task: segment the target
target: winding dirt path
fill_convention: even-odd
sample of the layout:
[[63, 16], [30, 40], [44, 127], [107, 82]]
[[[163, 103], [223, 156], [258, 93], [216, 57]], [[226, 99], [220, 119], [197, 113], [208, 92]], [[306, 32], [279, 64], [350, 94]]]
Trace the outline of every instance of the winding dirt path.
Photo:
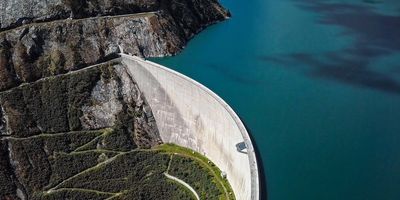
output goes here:
[[178, 178], [168, 174], [168, 173], [165, 172], [164, 175], [168, 178], [176, 182], [177, 182], [190, 190], [196, 198], [198, 200], [200, 200], [200, 198], [196, 191], [188, 184], [182, 180]]

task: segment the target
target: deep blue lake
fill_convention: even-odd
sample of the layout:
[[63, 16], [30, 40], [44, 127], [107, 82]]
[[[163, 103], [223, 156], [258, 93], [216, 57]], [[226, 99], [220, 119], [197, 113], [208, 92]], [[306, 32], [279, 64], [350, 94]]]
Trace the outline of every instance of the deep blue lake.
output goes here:
[[261, 154], [260, 159], [264, 166], [267, 184], [264, 188], [268, 193], [268, 200], [400, 200], [400, 194], [400, 0], [380, 0], [380, 3], [372, 3], [368, 0], [264, 0], [243, 1], [222, 0], [222, 4], [233, 13], [231, 19], [208, 28], [192, 40], [181, 54], [170, 58], [156, 59], [155, 61], [187, 75], [209, 87], [226, 100], [238, 113], [250, 129]]

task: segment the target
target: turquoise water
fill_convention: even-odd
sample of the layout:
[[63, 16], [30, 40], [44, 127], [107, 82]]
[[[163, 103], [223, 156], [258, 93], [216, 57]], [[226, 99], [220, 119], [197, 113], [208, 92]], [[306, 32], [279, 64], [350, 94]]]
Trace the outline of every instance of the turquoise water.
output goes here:
[[340, 200], [344, 199], [359, 200], [400, 200], [400, 39], [400, 2], [396, 0], [386, 0], [381, 3], [367, 3], [361, 0], [269, 0], [235, 1], [223, 0], [222, 3], [232, 12], [233, 17], [229, 20], [209, 28], [193, 39], [182, 53], [175, 57], [154, 60], [160, 63], [194, 78], [213, 90], [227, 101], [241, 116], [251, 131], [260, 153], [265, 172], [267, 185], [263, 189], [268, 192], [268, 200]]

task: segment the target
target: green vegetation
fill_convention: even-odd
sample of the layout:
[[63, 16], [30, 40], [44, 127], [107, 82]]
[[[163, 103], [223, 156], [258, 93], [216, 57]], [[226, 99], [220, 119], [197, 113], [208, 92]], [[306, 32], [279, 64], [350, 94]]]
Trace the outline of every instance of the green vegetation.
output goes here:
[[183, 180], [194, 188], [198, 192], [201, 199], [219, 199], [220, 196], [223, 195], [223, 191], [220, 191], [218, 187], [216, 182], [209, 181], [213, 178], [211, 173], [209, 173], [207, 168], [202, 167], [199, 163], [194, 160], [187, 157], [173, 156], [170, 167], [168, 173]]
[[7, 40], [3, 40], [5, 41], [0, 42], [0, 91], [3, 90], [11, 88], [17, 85], [17, 82], [14, 77], [15, 77], [14, 71], [10, 68], [10, 60], [11, 56], [12, 56], [10, 51], [11, 45]]
[[0, 93], [0, 103], [5, 110], [9, 113], [8, 117], [10, 122], [9, 127], [13, 134], [17, 137], [28, 137], [42, 132], [51, 133], [56, 133], [81, 130], [81, 124], [79, 119], [82, 115], [81, 107], [89, 101], [92, 89], [100, 78], [100, 70], [97, 68], [91, 68], [78, 73], [74, 73], [60, 76], [56, 78], [53, 77], [27, 85], [23, 85], [6, 92]]
[[221, 176], [221, 170], [206, 157], [190, 149], [185, 148], [174, 144], [164, 144], [155, 148], [161, 151], [172, 155], [172, 158], [168, 172], [170, 174], [183, 180], [190, 185], [196, 190], [199, 195], [201, 199], [235, 199], [233, 191], [230, 186], [229, 182]]
[[32, 199], [37, 200], [51, 200], [70, 199], [77, 199], [82, 200], [86, 199], [95, 200], [99, 200], [106, 199], [110, 197], [110, 194], [94, 192], [93, 191], [81, 190], [62, 190], [52, 193], [51, 195], [41, 194], [35, 194]]
[[[119, 85], [121, 77], [114, 71], [115, 61], [99, 66], [64, 75], [50, 77], [28, 84], [24, 84], [10, 90], [0, 93], [0, 103], [8, 118], [7, 129], [11, 135], [0, 138], [0, 191], [4, 198], [14, 198], [17, 186], [22, 185], [29, 198], [34, 200], [45, 199], [166, 199], [178, 200], [196, 199], [192, 192], [182, 184], [167, 177], [166, 173], [181, 179], [191, 186], [202, 199], [213, 200], [226, 200], [235, 199], [227, 181], [221, 177], [221, 171], [205, 157], [188, 149], [172, 145], [164, 145], [153, 147], [161, 142], [154, 130], [149, 130], [152, 122], [148, 120], [142, 103], [129, 103], [121, 100], [122, 111], [116, 114], [116, 122], [110, 127], [93, 131], [84, 130], [81, 123], [82, 111], [83, 106], [101, 105], [103, 102], [92, 97], [92, 91], [97, 81], [116, 81]], [[63, 62], [63, 56], [55, 51], [50, 61], [57, 65]], [[56, 74], [58, 69], [53, 68], [51, 74]]]
[[8, 139], [10, 144], [9, 148], [13, 153], [13, 159], [17, 161], [22, 167], [18, 168], [18, 172], [21, 177], [20, 181], [26, 185], [26, 189], [30, 192], [37, 191], [49, 184], [49, 180], [58, 181], [72, 172], [77, 171], [86, 167], [92, 163], [87, 157], [79, 159], [79, 157], [66, 159], [66, 157], [62, 154], [70, 153], [78, 147], [88, 142], [102, 133], [102, 130], [98, 131], [88, 131], [53, 134], [42, 134], [25, 138], [12, 138]]
[[[16, 187], [10, 175], [12, 170], [10, 164], [8, 163], [9, 159], [9, 157], [7, 154], [6, 146], [5, 142], [4, 142], [0, 140], [0, 188], [0, 194], [4, 195], [5, 196], [11, 196], [14, 192], [16, 189]], [[10, 199], [14, 199], [12, 198], [10, 197]]]
[[[15, 152], [14, 159], [20, 161], [22, 166], [29, 166], [18, 171], [22, 176], [20, 181], [24, 184], [34, 200], [45, 199], [97, 199], [101, 200], [108, 199], [170, 199], [174, 200], [189, 199], [196, 199], [191, 191], [181, 184], [167, 178], [163, 173], [167, 173], [184, 181], [194, 188], [201, 199], [213, 200], [234, 199], [233, 194], [228, 182], [220, 176], [220, 170], [204, 156], [185, 148], [170, 144], [161, 145], [151, 149], [138, 149], [132, 146], [127, 146], [124, 138], [120, 136], [119, 132], [109, 128], [96, 131], [81, 131], [53, 134], [41, 134], [24, 138], [8, 138], [12, 152]], [[11, 185], [10, 187], [0, 187], [5, 192], [16, 187]], [[112, 146], [104, 145], [113, 142]]]
[[68, 106], [67, 105], [68, 111], [65, 113], [68, 113], [69, 125], [70, 130], [79, 130], [81, 127], [80, 121], [79, 119], [82, 115], [81, 107], [89, 101], [92, 89], [100, 78], [100, 73], [98, 68], [92, 68], [88, 70], [84, 70], [84, 73], [75, 73], [70, 76], [67, 84], [68, 92], [67, 94]]
[[[162, 145], [152, 149], [133, 149], [128, 151], [110, 150], [99, 148], [81, 150], [98, 139], [102, 140], [115, 133], [110, 129], [89, 132], [76, 132], [60, 134], [43, 134], [23, 139], [9, 139], [14, 152], [19, 152], [16, 156], [17, 160], [25, 162], [24, 165], [33, 167], [24, 169], [25, 170], [22, 182], [30, 193], [33, 194], [32, 199], [58, 199], [62, 198], [83, 199], [173, 199], [195, 199], [191, 191], [180, 184], [167, 178], [163, 173], [167, 173], [184, 181], [193, 187], [202, 199], [234, 199], [234, 195], [227, 195], [231, 190], [226, 180], [220, 177], [220, 171], [204, 157], [187, 149], [174, 145]], [[37, 148], [42, 145], [45, 149]]]
[[[55, 186], [37, 194], [37, 199], [55, 199], [60, 195], [59, 193], [65, 194], [67, 192], [75, 197], [83, 198], [90, 194], [92, 199], [105, 199], [104, 197], [115, 199], [174, 199], [178, 200], [183, 199], [193, 199], [189, 191], [174, 183], [168, 180], [163, 174], [166, 170], [170, 159], [169, 155], [163, 154], [158, 151], [146, 150], [133, 150], [128, 152], [110, 153], [107, 155], [96, 165], [76, 173]], [[79, 154], [89, 159], [90, 155], [97, 159], [95, 152], [99, 152], [97, 149], [92, 152], [78, 152], [70, 154], [75, 156]], [[62, 165], [57, 167], [65, 168]]]
[[65, 154], [66, 153], [55, 153], [53, 157], [50, 161], [52, 168], [52, 172], [49, 185], [46, 188], [56, 185], [80, 172], [95, 166], [99, 163], [105, 160], [110, 157], [117, 155], [113, 152], [89, 151], [90, 152]]

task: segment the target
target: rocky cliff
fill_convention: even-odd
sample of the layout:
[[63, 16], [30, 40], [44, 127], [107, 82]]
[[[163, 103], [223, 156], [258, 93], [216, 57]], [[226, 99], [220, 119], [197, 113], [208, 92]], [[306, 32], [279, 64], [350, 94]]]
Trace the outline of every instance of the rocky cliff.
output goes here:
[[[188, 40], [208, 25], [225, 19], [230, 15], [214, 0], [119, 0], [115, 1], [79, 0], [1, 0], [0, 5], [0, 199], [60, 199], [60, 197], [49, 195], [59, 185], [75, 174], [104, 163], [114, 157], [123, 156], [137, 149], [146, 149], [162, 143], [151, 110], [136, 83], [121, 64], [114, 59], [121, 50], [127, 53], [144, 57], [156, 57], [176, 54], [183, 48]], [[101, 197], [83, 196], [79, 197], [69, 193], [65, 196], [73, 199], [80, 198], [105, 199]], [[109, 194], [98, 193], [103, 197]]]
[[119, 45], [126, 53], [146, 57], [156, 57], [176, 54], [181, 50], [189, 39], [208, 25], [225, 19], [229, 14], [219, 6], [215, 0], [204, 0], [154, 1], [150, 0], [134, 1], [114, 1], [99, 3], [94, 0], [56, 0], [46, 1], [32, 0], [28, 1], [14, 0], [5, 0], [0, 3], [2, 31], [0, 35], [0, 91], [14, 87], [25, 82], [31, 82], [50, 75], [60, 74], [82, 68], [111, 58], [120, 51]]

